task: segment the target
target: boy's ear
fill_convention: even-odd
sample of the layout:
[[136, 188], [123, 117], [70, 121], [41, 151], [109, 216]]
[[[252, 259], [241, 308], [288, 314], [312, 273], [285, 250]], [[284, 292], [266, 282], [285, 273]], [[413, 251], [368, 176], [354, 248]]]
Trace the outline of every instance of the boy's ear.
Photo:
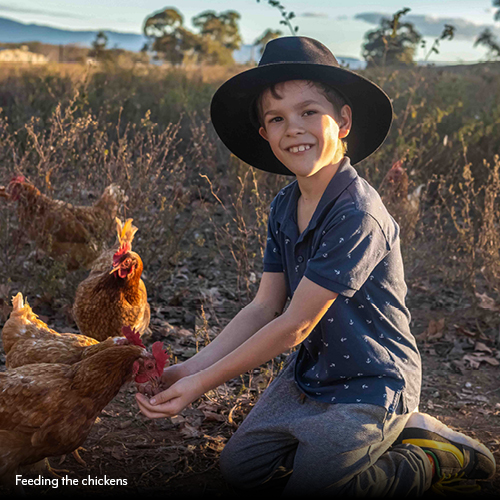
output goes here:
[[344, 105], [341, 110], [341, 121], [339, 129], [339, 138], [343, 139], [348, 136], [352, 127], [352, 111], [350, 105]]
[[266, 130], [261, 126], [259, 129], [259, 133], [267, 142], [268, 140], [268, 138]]

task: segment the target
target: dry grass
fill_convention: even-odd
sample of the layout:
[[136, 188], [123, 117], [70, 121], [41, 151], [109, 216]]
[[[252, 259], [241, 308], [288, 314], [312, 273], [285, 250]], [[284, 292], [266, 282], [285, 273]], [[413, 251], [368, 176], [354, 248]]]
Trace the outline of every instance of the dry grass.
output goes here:
[[[239, 279], [236, 288], [243, 301], [251, 300], [251, 283], [258, 281], [264, 245], [268, 206], [274, 194], [290, 180], [251, 170], [227, 152], [214, 133], [208, 117], [210, 97], [221, 82], [245, 68], [206, 67], [168, 68], [137, 66], [133, 68], [50, 65], [42, 67], [13, 67], [3, 73], [0, 82], [0, 166], [4, 183], [15, 173], [25, 173], [45, 194], [86, 205], [112, 181], [124, 187], [130, 200], [121, 215], [134, 217], [139, 227], [138, 240], [147, 263], [146, 274], [151, 282], [153, 295], [161, 293], [162, 284], [183, 259], [202, 248], [237, 267]], [[376, 187], [394, 161], [405, 155], [405, 167], [410, 174], [411, 188], [424, 183], [421, 217], [414, 241], [403, 249], [410, 281], [413, 273], [421, 275], [423, 266], [438, 279], [462, 281], [465, 293], [475, 295], [478, 279], [490, 292], [497, 291], [497, 253], [498, 201], [495, 193], [498, 138], [500, 134], [500, 70], [492, 64], [464, 69], [460, 74], [455, 69], [419, 68], [413, 70], [375, 71], [365, 74], [388, 91], [394, 102], [395, 120], [386, 144], [359, 167], [359, 173]], [[41, 267], [28, 258], [33, 249], [17, 230], [16, 218], [10, 206], [1, 203], [2, 261], [11, 263], [14, 252], [21, 265], [3, 267], [0, 280], [18, 286], [27, 279], [24, 269], [40, 278], [29, 287], [47, 290], [43, 277], [64, 276], [64, 270], [48, 271], [46, 259]], [[59, 297], [71, 295], [61, 282]], [[453, 248], [453, 260], [443, 258]], [[211, 227], [209, 236], [202, 232]]]
[[[0, 77], [0, 182], [6, 184], [14, 173], [23, 173], [44, 193], [67, 202], [90, 205], [110, 182], [119, 183], [129, 198], [119, 215], [132, 218], [139, 229], [134, 247], [145, 263], [144, 277], [152, 309], [153, 340], [165, 340], [175, 359], [187, 359], [213, 339], [236, 313], [255, 296], [261, 274], [269, 203], [282, 187], [292, 180], [253, 170], [228, 153], [217, 137], [209, 121], [208, 105], [218, 84], [242, 68], [89, 68], [73, 65], [10, 69]], [[452, 304], [454, 321], [468, 310], [476, 325], [467, 324], [468, 333], [493, 342], [500, 326], [494, 310], [484, 312], [484, 293], [499, 304], [499, 161], [497, 156], [500, 133], [500, 75], [495, 66], [487, 65], [457, 71], [431, 68], [368, 74], [394, 98], [395, 121], [385, 146], [357, 168], [359, 173], [376, 187], [394, 161], [405, 155], [412, 188], [425, 183], [414, 239], [403, 248], [414, 330], [425, 330], [434, 309]], [[167, 479], [171, 485], [180, 480], [178, 492], [199, 472], [212, 469], [222, 445], [278, 371], [281, 358], [207, 395], [197, 409], [188, 411], [183, 421], [164, 423], [165, 428], [129, 413], [131, 394], [114, 402], [123, 430], [117, 431], [115, 420], [98, 424], [90, 441], [96, 455], [92, 471], [121, 470], [123, 460], [143, 460], [134, 480], [139, 485]], [[0, 327], [10, 311], [10, 297], [19, 290], [29, 298], [37, 312], [51, 319], [52, 326], [66, 328], [73, 323], [69, 311], [77, 284], [85, 277], [85, 270], [69, 273], [61, 263], [39, 253], [20, 228], [14, 206], [0, 198]], [[164, 439], [194, 440], [196, 448], [171, 451], [174, 462], [151, 468]], [[155, 445], [141, 443], [143, 429], [158, 438]], [[423, 390], [427, 401], [435, 392], [434, 384]], [[124, 442], [106, 441], [116, 431]], [[108, 463], [113, 453], [119, 454], [111, 467]], [[135, 455], [134, 446], [143, 446]]]

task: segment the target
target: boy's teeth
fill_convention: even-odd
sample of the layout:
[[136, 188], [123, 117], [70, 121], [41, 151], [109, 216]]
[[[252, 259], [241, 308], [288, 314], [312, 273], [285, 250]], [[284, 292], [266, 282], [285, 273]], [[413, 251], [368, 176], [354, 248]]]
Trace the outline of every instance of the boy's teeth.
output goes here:
[[310, 146], [308, 145], [300, 145], [302, 146], [295, 147], [291, 147], [290, 150], [293, 153], [301, 152], [306, 150], [310, 149]]

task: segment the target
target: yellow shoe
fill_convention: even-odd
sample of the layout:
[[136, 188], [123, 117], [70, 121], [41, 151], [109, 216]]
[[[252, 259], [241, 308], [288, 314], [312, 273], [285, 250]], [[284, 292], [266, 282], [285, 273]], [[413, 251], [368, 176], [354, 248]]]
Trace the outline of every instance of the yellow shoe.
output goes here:
[[480, 442], [464, 434], [451, 429], [437, 419], [426, 414], [414, 413], [410, 417], [405, 428], [394, 444], [410, 444], [418, 446], [429, 456], [433, 459], [435, 466], [435, 472], [433, 489], [437, 492], [441, 489], [454, 490], [458, 487], [463, 492], [464, 490], [477, 491], [480, 487], [473, 485], [464, 485], [463, 480], [488, 480], [494, 476], [496, 469], [495, 459], [491, 452]]

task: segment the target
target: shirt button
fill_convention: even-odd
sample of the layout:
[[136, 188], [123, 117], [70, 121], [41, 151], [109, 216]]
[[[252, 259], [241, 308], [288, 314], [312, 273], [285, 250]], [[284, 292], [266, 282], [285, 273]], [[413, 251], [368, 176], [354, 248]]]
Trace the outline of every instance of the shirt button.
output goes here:
[[301, 255], [299, 256], [298, 256], [297, 260], [300, 264], [301, 263], [304, 261], [304, 257]]

